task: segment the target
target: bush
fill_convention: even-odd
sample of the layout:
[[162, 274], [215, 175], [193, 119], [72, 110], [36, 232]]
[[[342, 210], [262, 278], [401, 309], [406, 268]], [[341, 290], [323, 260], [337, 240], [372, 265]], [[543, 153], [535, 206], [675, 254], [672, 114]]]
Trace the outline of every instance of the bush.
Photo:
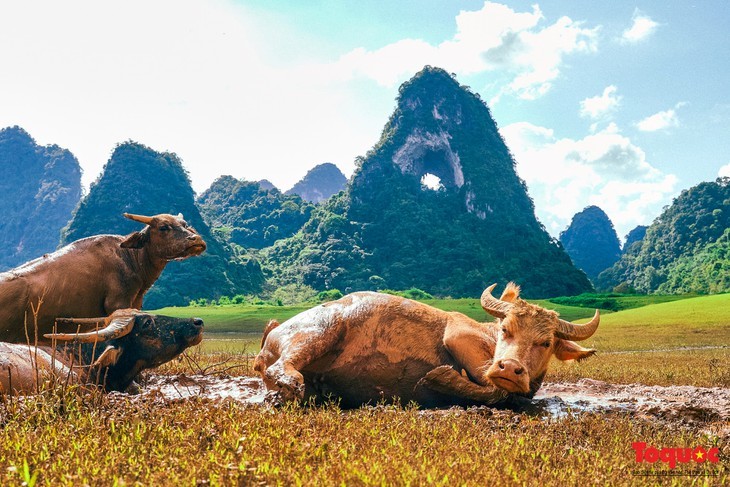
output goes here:
[[280, 306], [285, 305], [291, 305], [304, 303], [313, 301], [317, 295], [316, 290], [309, 286], [301, 284], [288, 284], [277, 289], [271, 294], [270, 299]]
[[404, 291], [400, 291], [385, 289], [380, 292], [415, 300], [420, 300], [433, 299], [432, 295], [420, 289], [416, 288], [412, 288]]
[[339, 289], [335, 289], [328, 290], [322, 291], [317, 294], [317, 300], [320, 302], [333, 301], [342, 298], [343, 294]]

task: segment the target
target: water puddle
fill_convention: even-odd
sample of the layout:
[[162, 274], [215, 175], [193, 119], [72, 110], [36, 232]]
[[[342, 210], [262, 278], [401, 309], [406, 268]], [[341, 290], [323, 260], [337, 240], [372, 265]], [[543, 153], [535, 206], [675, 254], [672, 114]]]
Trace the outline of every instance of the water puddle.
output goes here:
[[[584, 413], [628, 413], [647, 419], [686, 424], [706, 423], [730, 420], [730, 388], [705, 388], [689, 386], [647, 386], [639, 384], [615, 384], [589, 379], [582, 379], [575, 383], [545, 383], [533, 400], [520, 399], [499, 408], [540, 417], [557, 418]], [[229, 399], [252, 405], [266, 405], [266, 389], [261, 379], [253, 377], [218, 377], [211, 375], [160, 375], [150, 374], [139, 397], [161, 397], [168, 400], [183, 400], [195, 397], [216, 401]]]

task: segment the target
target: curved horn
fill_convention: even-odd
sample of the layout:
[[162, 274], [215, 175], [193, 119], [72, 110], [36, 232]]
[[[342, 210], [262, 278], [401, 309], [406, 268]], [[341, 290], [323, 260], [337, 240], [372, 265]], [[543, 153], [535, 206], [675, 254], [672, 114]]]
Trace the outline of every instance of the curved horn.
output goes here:
[[583, 324], [574, 324], [564, 320], [559, 319], [558, 329], [556, 331], [556, 336], [563, 339], [579, 341], [584, 340], [592, 336], [597, 330], [600, 320], [600, 315], [598, 310], [596, 310], [594, 316], [590, 322]]
[[503, 319], [509, 311], [513, 308], [513, 304], [495, 298], [491, 293], [497, 284], [495, 283], [487, 288], [483, 293], [481, 297], [481, 305], [485, 311], [491, 315], [500, 319]]
[[106, 319], [88, 319], [59, 318], [57, 321], [64, 324], [83, 324], [96, 323], [104, 321], [107, 325], [102, 329], [85, 333], [64, 333], [44, 334], [45, 338], [67, 341], [73, 340], [84, 343], [91, 343], [109, 340], [121, 337], [131, 332], [135, 322], [135, 313], [122, 313], [116, 312]]
[[145, 216], [126, 213], [122, 213], [124, 217], [129, 219], [135, 221], [148, 225], [150, 225], [153, 220], [154, 217]]
[[56, 318], [56, 323], [62, 325], [94, 325], [105, 322], [107, 318]]

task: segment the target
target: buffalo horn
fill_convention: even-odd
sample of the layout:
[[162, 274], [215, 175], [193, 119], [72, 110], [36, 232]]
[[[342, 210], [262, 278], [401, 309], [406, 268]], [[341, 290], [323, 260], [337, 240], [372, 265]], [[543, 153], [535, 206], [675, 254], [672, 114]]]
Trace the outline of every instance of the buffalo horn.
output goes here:
[[483, 293], [481, 297], [481, 305], [486, 312], [495, 317], [501, 319], [505, 318], [508, 312], [512, 309], [514, 305], [505, 301], [500, 300], [494, 297], [491, 293], [497, 284], [495, 283], [487, 288]]
[[124, 217], [129, 219], [135, 221], [148, 225], [150, 225], [153, 220], [153, 217], [131, 214], [127, 213], [123, 213]]
[[590, 322], [583, 324], [574, 324], [564, 320], [559, 319], [558, 329], [556, 331], [556, 336], [563, 339], [579, 341], [584, 340], [592, 336], [597, 329], [600, 321], [599, 311], [597, 309], [594, 316]]
[[131, 332], [135, 321], [135, 313], [121, 313], [117, 311], [108, 318], [83, 318], [79, 319], [69, 318], [59, 318], [56, 322], [64, 324], [84, 324], [104, 322], [107, 325], [102, 329], [91, 332], [81, 333], [65, 333], [45, 334], [44, 336], [47, 338], [65, 341], [71, 341], [73, 340], [84, 343], [90, 343], [109, 340], [121, 337]]

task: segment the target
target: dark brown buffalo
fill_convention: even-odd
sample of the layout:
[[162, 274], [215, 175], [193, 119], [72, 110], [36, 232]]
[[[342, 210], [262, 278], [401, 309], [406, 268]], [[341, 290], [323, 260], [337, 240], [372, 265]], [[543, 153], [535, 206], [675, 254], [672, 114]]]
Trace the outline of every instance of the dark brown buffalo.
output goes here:
[[540, 387], [552, 356], [562, 360], [580, 360], [593, 354], [595, 350], [582, 348], [571, 340], [583, 340], [593, 335], [599, 324], [598, 311], [591, 322], [580, 325], [561, 320], [557, 313], [526, 302], [519, 298], [519, 288], [510, 283], [499, 300], [492, 296], [493, 285], [484, 292], [481, 303], [486, 312], [498, 318], [496, 322], [480, 323], [460, 313], [443, 311], [418, 302], [386, 294], [366, 292], [352, 294], [301, 313], [280, 325], [272, 321], [265, 331], [262, 348], [253, 365], [261, 375], [268, 389], [284, 401], [332, 396], [348, 407], [385, 400], [414, 401], [425, 406], [480, 403], [491, 404], [505, 399], [511, 394], [532, 397]]
[[35, 325], [37, 325], [39, 341], [44, 342], [43, 335], [52, 332], [54, 320], [58, 316], [81, 317], [107, 316], [117, 309], [141, 308], [144, 295], [160, 275], [168, 262], [202, 254], [206, 247], [205, 241], [179, 216], [163, 214], [150, 217], [124, 213], [125, 217], [146, 225], [143, 229], [126, 236], [116, 235], [99, 235], [78, 240], [52, 253], [0, 274], [0, 341], [19, 343], [35, 343]]
[[198, 344], [202, 339], [203, 321], [197, 318], [183, 319], [147, 314], [134, 309], [116, 310], [109, 318], [85, 319], [58, 319], [61, 324], [76, 327], [98, 322], [102, 329], [88, 333], [49, 334], [47, 338], [60, 343], [55, 349], [47, 346], [36, 347], [23, 344], [0, 343], [0, 394], [23, 395], [37, 392], [45, 382], [52, 378], [63, 383], [99, 384], [107, 391], [124, 391], [142, 370], [153, 368], [173, 359], [189, 347]]

